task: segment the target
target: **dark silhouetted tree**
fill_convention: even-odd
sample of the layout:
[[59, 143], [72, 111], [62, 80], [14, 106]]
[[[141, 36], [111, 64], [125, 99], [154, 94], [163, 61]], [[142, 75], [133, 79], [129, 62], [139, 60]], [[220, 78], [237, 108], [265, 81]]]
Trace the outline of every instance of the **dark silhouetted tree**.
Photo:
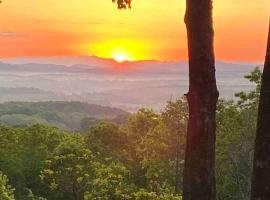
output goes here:
[[187, 0], [185, 21], [187, 28], [189, 60], [189, 91], [187, 95], [189, 106], [189, 117], [187, 138], [186, 151], [184, 174], [184, 200], [212, 200], [216, 199], [215, 172], [215, 150], [216, 128], [216, 107], [219, 94], [216, 86], [215, 69], [215, 61], [213, 43], [214, 31], [213, 33], [212, 10], [212, 0]]
[[[185, 0], [187, 5], [185, 20], [187, 28], [189, 60], [189, 91], [187, 95], [189, 106], [189, 118], [187, 138], [186, 152], [184, 174], [184, 200], [212, 200], [216, 199], [215, 172], [215, 149], [216, 127], [216, 109], [218, 97], [219, 95], [216, 84], [215, 71], [215, 62], [213, 42], [214, 35], [212, 17], [212, 0]], [[124, 9], [131, 6], [131, 0], [117, 0], [118, 8], [120, 9]]]
[[251, 200], [270, 200], [270, 25], [269, 30], [267, 50], [262, 78], [260, 98], [259, 105], [258, 117], [257, 128], [257, 132], [255, 144], [255, 149], [253, 167], [252, 185], [251, 192]]

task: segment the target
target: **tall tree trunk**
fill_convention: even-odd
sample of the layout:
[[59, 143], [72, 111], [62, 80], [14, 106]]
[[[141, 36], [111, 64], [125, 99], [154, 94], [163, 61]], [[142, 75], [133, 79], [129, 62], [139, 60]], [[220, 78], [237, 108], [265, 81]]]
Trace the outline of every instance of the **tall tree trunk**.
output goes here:
[[252, 186], [251, 191], [251, 200], [270, 200], [270, 24], [269, 26], [269, 30], [267, 50], [262, 80], [260, 99], [259, 106], [257, 128], [257, 133], [255, 145], [254, 161], [253, 166]]
[[215, 71], [215, 61], [213, 43], [214, 31], [213, 33], [212, 10], [212, 0], [186, 0], [186, 7], [187, 5], [185, 20], [187, 28], [189, 56], [189, 91], [187, 95], [189, 106], [189, 117], [186, 152], [184, 174], [184, 200], [216, 200], [215, 172], [215, 156], [216, 108], [218, 97], [219, 96], [216, 84]]

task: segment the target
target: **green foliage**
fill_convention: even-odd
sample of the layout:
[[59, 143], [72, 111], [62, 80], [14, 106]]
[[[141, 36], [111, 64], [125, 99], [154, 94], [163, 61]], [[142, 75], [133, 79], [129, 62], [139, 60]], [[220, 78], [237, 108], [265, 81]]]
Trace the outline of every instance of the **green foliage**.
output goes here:
[[[42, 125], [36, 125], [25, 127], [12, 127], [0, 126], [0, 169], [9, 177], [10, 183], [16, 190], [10, 187], [6, 175], [0, 174], [0, 195], [1, 199], [14, 199], [39, 200], [51, 199], [64, 200], [82, 199], [91, 200], [181, 200], [182, 181], [188, 112], [187, 103], [185, 99], [174, 101], [169, 101], [161, 113], [157, 113], [150, 109], [142, 109], [130, 116], [126, 124], [117, 125], [110, 122], [103, 122], [87, 116], [79, 123], [85, 125], [84, 129], [86, 133], [73, 133]], [[249, 198], [249, 190], [255, 131], [256, 130], [257, 112], [261, 72], [256, 68], [251, 74], [245, 77], [257, 86], [255, 90], [247, 93], [242, 92], [237, 94], [238, 102], [222, 100], [218, 102], [217, 119], [217, 129], [216, 162], [217, 186], [218, 198], [222, 200], [245, 200]], [[41, 107], [43, 118], [59, 121], [59, 110], [64, 115], [72, 112], [87, 108], [76, 103], [72, 104], [73, 108], [68, 104], [63, 103], [49, 104], [44, 103]], [[32, 115], [33, 110], [37, 111], [39, 106], [33, 108], [21, 106], [14, 103], [12, 109], [8, 103], [6, 108], [0, 106], [0, 115], [12, 116], [14, 112]], [[53, 107], [58, 113], [49, 113]], [[45, 107], [48, 112], [43, 112]], [[75, 118], [70, 118], [71, 122]]]
[[111, 121], [115, 121], [118, 123], [122, 123], [128, 117], [128, 113], [123, 111], [119, 109], [84, 103], [78, 102], [62, 102], [11, 102], [0, 104], [0, 123], [15, 126], [27, 126], [37, 124], [50, 125], [55, 126], [62, 129], [69, 130], [75, 130], [88, 131], [90, 125], [94, 124], [98, 121], [103, 120]]
[[84, 144], [84, 138], [80, 135], [73, 135], [64, 139], [61, 145], [58, 146], [53, 155], [50, 159], [46, 160], [46, 164], [40, 175], [41, 179], [44, 183], [48, 184], [51, 190], [55, 190], [61, 192], [67, 196], [72, 196], [76, 199], [82, 199], [87, 188], [90, 180], [92, 179], [94, 172], [95, 158], [91, 151], [87, 149]]
[[128, 128], [130, 132], [131, 133], [129, 134], [133, 136], [135, 140], [139, 139], [140, 137], [146, 135], [146, 133], [150, 131], [156, 127], [158, 125], [159, 121], [159, 115], [154, 112], [153, 110], [149, 109], [140, 109], [137, 113], [131, 116], [128, 123]]
[[32, 191], [32, 190], [29, 189], [28, 192], [28, 194], [26, 198], [28, 200], [48, 200], [46, 198], [35, 196]]
[[98, 122], [100, 121], [93, 117], [86, 117], [82, 119], [81, 122], [81, 130], [84, 132], [88, 132], [90, 128], [96, 124], [100, 123]]
[[180, 193], [182, 183], [181, 174], [183, 168], [185, 136], [187, 120], [187, 103], [183, 100], [179, 100], [175, 102], [169, 102], [164, 110], [160, 115], [148, 109], [142, 109], [140, 110], [130, 118], [127, 128], [128, 136], [130, 139], [129, 149], [133, 149], [132, 155], [133, 161], [132, 166], [137, 166], [134, 168], [131, 167], [131, 171], [134, 176], [133, 180], [141, 187], [145, 187], [147, 190], [159, 193], [164, 189], [168, 189], [172, 193]]
[[237, 106], [231, 103], [222, 102], [219, 106], [218, 120], [216, 157], [217, 161], [216, 167], [217, 177], [218, 193], [221, 199], [235, 200], [248, 199], [250, 183], [252, 161], [254, 141], [256, 129], [256, 119], [257, 113], [255, 109], [243, 109], [239, 110]]
[[10, 178], [11, 184], [16, 188], [15, 195], [17, 197], [20, 199], [25, 198], [28, 194], [28, 187], [35, 193], [39, 193], [41, 194], [46, 193], [46, 188], [43, 187], [38, 176], [40, 172], [44, 165], [44, 160], [51, 155], [54, 150], [58, 145], [63, 135], [62, 131], [55, 128], [52, 128], [39, 125], [34, 126], [25, 128], [18, 128], [0, 127], [0, 155], [1, 153], [0, 162], [0, 167]]
[[55, 150], [55, 154], [51, 158], [46, 161], [46, 166], [42, 171], [40, 176], [43, 182], [49, 185], [50, 189], [64, 194], [63, 199], [128, 199], [129, 192], [128, 189], [130, 187], [127, 183], [129, 172], [122, 163], [112, 162], [108, 164], [102, 164], [99, 160], [86, 146], [83, 135], [74, 135], [66, 138], [59, 147]]
[[113, 158], [114, 160], [118, 160], [122, 161], [127, 158], [128, 155], [127, 151], [128, 141], [126, 133], [122, 130], [117, 125], [107, 122], [101, 122], [96, 125], [91, 127], [90, 132], [87, 137], [87, 141], [88, 147], [95, 155], [98, 155], [103, 158]]
[[8, 183], [8, 179], [6, 175], [4, 175], [0, 170], [0, 199], [3, 200], [15, 200], [14, 195], [14, 193], [13, 195], [15, 189], [12, 188]]
[[222, 100], [219, 102], [217, 114], [217, 133], [216, 156], [217, 189], [219, 198], [223, 200], [244, 200], [249, 199], [250, 183], [254, 146], [254, 142], [256, 130], [257, 118], [257, 108], [261, 82], [261, 71], [257, 68], [245, 77], [251, 82], [256, 84], [255, 90], [246, 93], [242, 92], [235, 95], [241, 99], [236, 103], [232, 101], [228, 101]]
[[256, 67], [251, 73], [244, 77], [252, 83], [256, 84], [256, 89], [247, 93], [243, 92], [240, 92], [236, 94], [234, 95], [239, 98], [238, 105], [241, 107], [245, 106], [246, 107], [252, 107], [257, 108], [258, 105], [261, 85], [261, 81], [262, 73], [259, 68], [260, 67]]
[[32, 115], [34, 116], [29, 116], [21, 114], [10, 114], [8, 115], [2, 115], [0, 118], [1, 123], [16, 126], [34, 125], [35, 124], [48, 124], [48, 122], [40, 117], [38, 116]]
[[88, 191], [86, 193], [84, 198], [87, 200], [93, 200], [98, 199], [109, 200], [113, 199], [120, 200], [127, 200], [132, 199], [130, 195], [132, 191], [134, 188], [134, 186], [129, 184], [129, 172], [123, 164], [113, 162], [107, 165], [106, 165], [98, 163], [95, 167], [95, 175], [94, 179], [89, 185]]
[[179, 196], [175, 196], [171, 194], [165, 194], [167, 193], [162, 194], [158, 194], [154, 192], [148, 192], [144, 190], [141, 190], [137, 192], [134, 195], [134, 199], [137, 200], [179, 200], [183, 199]]
[[169, 132], [164, 132], [164, 127], [158, 125], [155, 129], [145, 135], [139, 145], [137, 149], [137, 153], [142, 169], [144, 169], [148, 187], [152, 191], [159, 191], [161, 188], [170, 186], [169, 179], [174, 176], [174, 170], [170, 170], [175, 168], [174, 161], [174, 154], [172, 158], [168, 152], [169, 148], [169, 142], [168, 140]]

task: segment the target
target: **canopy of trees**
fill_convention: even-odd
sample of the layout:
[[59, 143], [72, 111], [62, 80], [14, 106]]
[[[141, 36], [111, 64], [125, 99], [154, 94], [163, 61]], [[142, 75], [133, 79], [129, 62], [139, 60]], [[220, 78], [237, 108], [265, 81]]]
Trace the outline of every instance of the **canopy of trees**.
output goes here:
[[[20, 127], [14, 127], [0, 126], [0, 168], [1, 172], [0, 181], [0, 194], [7, 199], [27, 199], [35, 200], [50, 199], [69, 200], [86, 199], [93, 200], [97, 199], [134, 200], [181, 200], [183, 186], [182, 175], [185, 153], [186, 132], [188, 116], [187, 102], [184, 98], [176, 101], [170, 101], [161, 113], [157, 113], [149, 109], [142, 109], [130, 116], [127, 124], [119, 125], [108, 122], [101, 122], [90, 126], [88, 130], [84, 133], [69, 132], [56, 128], [40, 125]], [[257, 69], [245, 77], [255, 83], [257, 88], [249, 93], [237, 93], [238, 101], [219, 101], [217, 111], [217, 144], [216, 155], [217, 159], [216, 168], [218, 198], [222, 200], [246, 200], [250, 193], [250, 180], [255, 132], [261, 72]]]
[[77, 130], [83, 131], [87, 130], [89, 125], [97, 123], [101, 120], [105, 120], [115, 122], [120, 124], [126, 122], [129, 115], [130, 114], [120, 109], [115, 108], [107, 107], [85, 103], [77, 102], [67, 102], [61, 101], [55, 102], [11, 102], [0, 104], [0, 123], [8, 125], [17, 126], [33, 125], [38, 123], [46, 125], [56, 126], [59, 128], [72, 131]]

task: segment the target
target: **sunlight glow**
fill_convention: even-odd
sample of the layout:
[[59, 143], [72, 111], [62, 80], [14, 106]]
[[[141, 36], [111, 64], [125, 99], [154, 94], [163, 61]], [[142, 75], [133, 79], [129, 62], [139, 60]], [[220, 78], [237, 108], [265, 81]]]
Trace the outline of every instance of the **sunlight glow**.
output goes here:
[[122, 54], [115, 54], [113, 57], [114, 60], [120, 63], [121, 63], [127, 60], [127, 59], [126, 55]]
[[[110, 40], [97, 42], [96, 44], [93, 44], [92, 48], [97, 56], [105, 58], [111, 58], [118, 62], [131, 61], [144, 59], [147, 54], [147, 51], [144, 46], [140, 41], [136, 41], [129, 39], [117, 39], [113, 40]], [[87, 51], [90, 49], [89, 46], [81, 46], [78, 48], [86, 50], [84, 50], [85, 54], [91, 55], [91, 52]]]
[[[187, 3], [182, 0], [172, 0], [167, 3], [163, 0], [134, 1], [132, 10], [119, 11], [111, 1], [77, 0], [61, 0], [55, 1], [29, 0], [25, 1], [13, 0], [1, 0], [5, 2], [0, 6], [0, 17], [1, 21], [0, 36], [0, 57], [48, 56], [67, 55], [77, 56], [82, 55], [96, 56], [106, 58], [113, 58], [113, 54], [120, 48], [130, 56], [132, 60], [147, 60], [151, 59], [162, 60], [187, 60], [186, 28], [183, 20]], [[216, 0], [213, 11], [215, 34], [215, 47], [216, 57], [221, 60], [236, 60], [254, 61], [259, 64], [264, 60], [265, 48], [268, 30], [270, 7], [269, 0], [256, 1], [252, 0]], [[252, 20], [246, 20], [250, 18], [252, 12]]]

